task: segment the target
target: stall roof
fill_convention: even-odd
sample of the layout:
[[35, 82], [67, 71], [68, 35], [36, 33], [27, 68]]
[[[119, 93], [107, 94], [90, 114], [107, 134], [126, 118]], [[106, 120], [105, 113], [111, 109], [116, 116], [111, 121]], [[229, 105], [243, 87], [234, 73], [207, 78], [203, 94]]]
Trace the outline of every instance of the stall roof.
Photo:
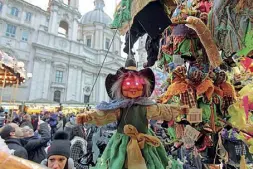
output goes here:
[[26, 102], [26, 104], [32, 103], [33, 104], [39, 103], [48, 104], [58, 104], [59, 106], [59, 103], [55, 102], [54, 101], [42, 98], [41, 99], [37, 99], [29, 101]]
[[70, 100], [62, 103], [63, 104], [80, 104], [84, 105], [85, 104], [74, 100]]

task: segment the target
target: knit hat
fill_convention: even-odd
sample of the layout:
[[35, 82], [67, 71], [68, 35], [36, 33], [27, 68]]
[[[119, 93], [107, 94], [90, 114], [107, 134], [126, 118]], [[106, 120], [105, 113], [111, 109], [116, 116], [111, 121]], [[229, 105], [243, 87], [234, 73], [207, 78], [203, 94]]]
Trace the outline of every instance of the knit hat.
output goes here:
[[70, 142], [68, 133], [67, 133], [63, 131], [59, 131], [61, 132], [57, 132], [54, 137], [54, 140], [53, 140], [51, 145], [48, 150], [47, 158], [48, 158], [53, 155], [58, 155], [65, 156], [67, 158], [71, 157], [70, 156], [70, 148], [71, 144]]

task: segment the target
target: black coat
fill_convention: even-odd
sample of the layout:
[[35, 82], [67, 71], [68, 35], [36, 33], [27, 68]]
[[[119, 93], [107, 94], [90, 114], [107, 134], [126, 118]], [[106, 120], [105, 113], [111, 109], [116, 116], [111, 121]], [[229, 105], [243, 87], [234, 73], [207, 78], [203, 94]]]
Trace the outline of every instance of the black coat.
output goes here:
[[21, 158], [26, 159], [28, 159], [28, 154], [26, 150], [23, 146], [20, 139], [14, 138], [8, 138], [10, 139], [6, 139], [5, 142], [10, 150], [14, 150], [14, 155]]
[[32, 161], [37, 163], [41, 163], [42, 160], [46, 159], [46, 154], [45, 149], [47, 145], [47, 143], [50, 139], [51, 137], [49, 129], [47, 123], [42, 123], [41, 125], [40, 123], [40, 128], [39, 133], [41, 134], [41, 138], [39, 138], [35, 136], [30, 137], [25, 139], [27, 142], [28, 143], [24, 146], [28, 153], [28, 159]]

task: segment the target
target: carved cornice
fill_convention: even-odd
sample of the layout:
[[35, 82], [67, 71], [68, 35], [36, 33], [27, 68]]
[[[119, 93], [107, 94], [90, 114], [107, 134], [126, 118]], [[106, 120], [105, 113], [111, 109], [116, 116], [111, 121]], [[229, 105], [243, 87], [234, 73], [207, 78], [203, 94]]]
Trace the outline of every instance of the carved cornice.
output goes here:
[[46, 15], [49, 15], [49, 12], [44, 10], [39, 7], [27, 2], [23, 0], [14, 0], [16, 1], [12, 0], [8, 0], [10, 1], [6, 1], [9, 5], [10, 3], [10, 2], [14, 4], [18, 4], [19, 3], [18, 7], [19, 6], [22, 6], [20, 5], [21, 3], [24, 7], [28, 7], [28, 8], [33, 10], [37, 12], [39, 12]]
[[66, 84], [64, 83], [60, 83], [52, 82], [51, 84], [51, 88], [64, 89], [66, 88]]
[[84, 75], [90, 76], [94, 76], [94, 72], [88, 71], [88, 70], [83, 68], [83, 71]]
[[50, 63], [51, 65], [52, 61], [51, 59], [47, 59], [42, 57], [37, 56], [33, 58], [35, 59], [34, 60], [39, 62], [46, 63]]
[[81, 70], [84, 68], [82, 66], [71, 63], [70, 62], [69, 67], [70, 69]]
[[2, 20], [6, 23], [10, 23], [16, 25], [16, 26], [20, 26], [30, 30], [31, 31], [35, 31], [35, 28], [30, 25], [32, 24], [24, 24], [19, 21], [21, 20], [15, 20], [17, 21], [11, 20], [9, 19], [5, 17], [6, 18], [4, 18], [0, 16], [0, 20]]
[[58, 67], [66, 69], [67, 68], [67, 64], [60, 62], [53, 62], [54, 67]]

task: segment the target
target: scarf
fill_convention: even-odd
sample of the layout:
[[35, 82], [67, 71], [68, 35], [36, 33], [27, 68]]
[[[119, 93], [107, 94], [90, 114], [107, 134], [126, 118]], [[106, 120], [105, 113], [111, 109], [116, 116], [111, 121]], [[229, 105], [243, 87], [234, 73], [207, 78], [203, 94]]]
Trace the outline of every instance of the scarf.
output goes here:
[[142, 98], [132, 99], [121, 99], [113, 100], [108, 103], [109, 102], [101, 102], [98, 106], [97, 104], [96, 109], [101, 111], [112, 110], [120, 108], [124, 108], [131, 107], [133, 105], [140, 105], [147, 106], [156, 104], [155, 102], [146, 97], [140, 97]]

